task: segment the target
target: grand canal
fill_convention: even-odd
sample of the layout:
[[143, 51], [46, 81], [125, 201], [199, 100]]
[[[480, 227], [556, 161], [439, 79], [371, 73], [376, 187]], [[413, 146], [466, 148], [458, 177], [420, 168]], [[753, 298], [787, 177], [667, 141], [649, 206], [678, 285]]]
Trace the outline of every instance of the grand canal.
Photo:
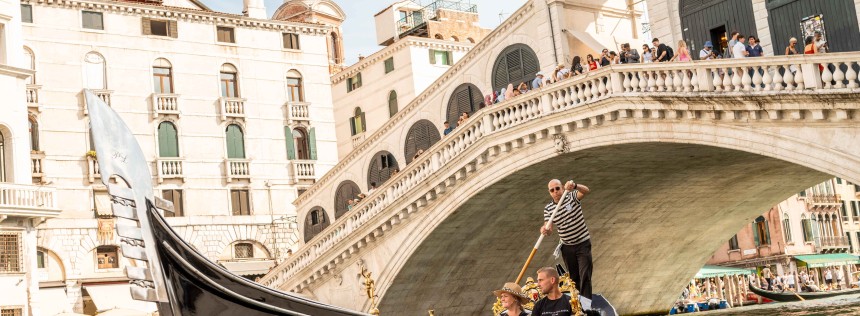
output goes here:
[[852, 295], [843, 297], [800, 302], [782, 303], [776, 303], [760, 305], [745, 306], [727, 310], [708, 312], [703, 313], [703, 315], [738, 316], [758, 316], [771, 315], [794, 316], [856, 315], [860, 315], [860, 296], [856, 295]]

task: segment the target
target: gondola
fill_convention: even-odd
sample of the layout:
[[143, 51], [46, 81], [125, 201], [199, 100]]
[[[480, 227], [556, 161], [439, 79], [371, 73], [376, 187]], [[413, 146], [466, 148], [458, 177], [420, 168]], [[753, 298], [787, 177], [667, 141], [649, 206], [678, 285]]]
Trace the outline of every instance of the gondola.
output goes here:
[[172, 203], [154, 196], [150, 169], [134, 136], [119, 116], [105, 102], [88, 90], [84, 92], [90, 120], [90, 127], [102, 181], [111, 196], [112, 213], [117, 217], [116, 229], [123, 255], [135, 263], [125, 269], [130, 282], [130, 295], [137, 300], [157, 302], [159, 315], [175, 316], [186, 315], [310, 315], [319, 316], [362, 315], [366, 314], [321, 303], [288, 293], [280, 292], [260, 285], [231, 273], [224, 268], [206, 258], [181, 239], [165, 220], [162, 213], [173, 211]]
[[835, 291], [807, 292], [796, 293], [790, 291], [778, 292], [765, 290], [757, 287], [750, 283], [749, 287], [751, 292], [763, 297], [780, 302], [787, 302], [800, 301], [801, 297], [805, 300], [811, 300], [845, 295], [860, 294], [860, 288]]

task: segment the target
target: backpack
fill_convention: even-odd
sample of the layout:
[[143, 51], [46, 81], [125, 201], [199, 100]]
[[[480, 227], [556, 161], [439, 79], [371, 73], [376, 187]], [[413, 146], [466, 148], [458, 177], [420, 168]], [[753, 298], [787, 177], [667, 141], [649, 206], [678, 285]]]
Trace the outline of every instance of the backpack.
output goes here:
[[666, 51], [667, 51], [666, 55], [666, 59], [667, 61], [672, 59], [674, 56], [674, 52], [672, 48], [667, 45], [666, 46]]

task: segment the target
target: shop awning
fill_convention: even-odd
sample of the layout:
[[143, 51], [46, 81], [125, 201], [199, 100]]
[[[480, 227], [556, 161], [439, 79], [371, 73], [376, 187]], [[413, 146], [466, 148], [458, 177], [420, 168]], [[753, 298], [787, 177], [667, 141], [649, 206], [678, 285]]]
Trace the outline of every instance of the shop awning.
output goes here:
[[699, 279], [701, 278], [720, 277], [730, 275], [749, 275], [753, 274], [751, 270], [736, 268], [726, 267], [711, 265], [707, 265], [700, 269], [695, 278]]
[[835, 254], [802, 255], [794, 256], [796, 260], [804, 262], [808, 267], [813, 268], [835, 266], [853, 264], [860, 264], [860, 257], [851, 254], [841, 253], [837, 253]]
[[52, 288], [40, 288], [38, 292], [38, 307], [41, 315], [57, 315], [66, 312], [66, 308], [68, 304], [61, 304], [58, 302], [64, 302], [68, 301], [65, 287], [56, 287]]
[[157, 310], [155, 303], [149, 302], [139, 301], [132, 299], [130, 291], [130, 284], [126, 283], [122, 284], [111, 284], [89, 285], [83, 285], [95, 305], [98, 311], [103, 312], [114, 309], [119, 309], [139, 312], [143, 315], [147, 315]]

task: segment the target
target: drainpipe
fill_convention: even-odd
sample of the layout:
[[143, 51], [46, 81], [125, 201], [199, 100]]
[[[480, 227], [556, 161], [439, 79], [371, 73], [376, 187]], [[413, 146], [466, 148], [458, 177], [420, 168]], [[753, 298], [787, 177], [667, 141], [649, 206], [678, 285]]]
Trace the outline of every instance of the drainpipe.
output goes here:
[[547, 11], [549, 20], [549, 24], [551, 32], [551, 37], [553, 45], [553, 50], [555, 65], [559, 64], [558, 58], [558, 54], [556, 40], [554, 29], [554, 24], [552, 16], [551, 9], [549, 5], [547, 5]]

